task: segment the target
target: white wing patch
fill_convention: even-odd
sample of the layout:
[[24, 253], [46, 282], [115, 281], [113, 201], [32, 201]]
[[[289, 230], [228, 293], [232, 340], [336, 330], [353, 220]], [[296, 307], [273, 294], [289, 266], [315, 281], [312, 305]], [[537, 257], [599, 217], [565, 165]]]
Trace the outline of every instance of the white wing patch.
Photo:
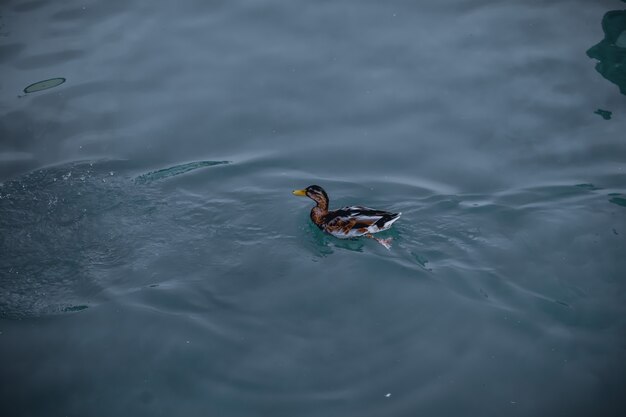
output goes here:
[[401, 216], [402, 214], [403, 213], [399, 212], [396, 217], [392, 219], [385, 223], [382, 230], [386, 230], [390, 228], [394, 222], [398, 220]]

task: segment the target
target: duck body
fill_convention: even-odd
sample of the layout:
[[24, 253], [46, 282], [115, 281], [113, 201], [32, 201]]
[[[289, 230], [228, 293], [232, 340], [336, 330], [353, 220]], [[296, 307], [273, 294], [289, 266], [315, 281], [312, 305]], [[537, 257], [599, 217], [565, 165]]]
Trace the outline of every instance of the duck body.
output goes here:
[[325, 232], [339, 238], [344, 239], [364, 236], [375, 239], [388, 248], [390, 239], [385, 240], [374, 238], [372, 234], [387, 230], [400, 218], [401, 213], [396, 213], [359, 206], [349, 206], [333, 210], [328, 210], [329, 200], [328, 196], [322, 188], [316, 185], [312, 185], [302, 190], [293, 191], [293, 195], [306, 196], [314, 200], [317, 204], [311, 211], [310, 215], [311, 219], [316, 226]]
[[349, 206], [335, 210], [329, 211], [320, 218], [318, 214], [314, 213], [315, 207], [311, 212], [311, 218], [316, 225], [322, 230], [338, 238], [352, 238], [380, 232], [389, 229], [394, 222], [399, 219], [402, 213], [393, 213], [361, 206]]

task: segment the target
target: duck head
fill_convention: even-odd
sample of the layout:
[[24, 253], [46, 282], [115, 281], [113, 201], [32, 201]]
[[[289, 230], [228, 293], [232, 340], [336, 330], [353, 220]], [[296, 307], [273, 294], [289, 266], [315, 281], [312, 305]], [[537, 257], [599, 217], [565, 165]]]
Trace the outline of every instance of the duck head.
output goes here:
[[323, 188], [317, 185], [311, 185], [307, 187], [308, 188], [293, 191], [293, 194], [297, 196], [305, 196], [310, 198], [316, 202], [318, 207], [324, 210], [328, 210], [329, 200], [328, 196]]

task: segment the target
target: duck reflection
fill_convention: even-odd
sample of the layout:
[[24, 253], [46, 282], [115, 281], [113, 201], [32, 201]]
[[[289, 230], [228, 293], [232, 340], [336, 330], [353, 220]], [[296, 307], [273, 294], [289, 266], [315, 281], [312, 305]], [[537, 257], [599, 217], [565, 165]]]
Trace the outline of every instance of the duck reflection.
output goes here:
[[356, 239], [337, 239], [323, 232], [316, 226], [312, 223], [308, 221], [308, 235], [311, 240], [312, 246], [317, 255], [323, 257], [331, 254], [334, 252], [333, 248], [345, 249], [346, 250], [358, 252], [362, 252], [364, 247], [363, 241]]

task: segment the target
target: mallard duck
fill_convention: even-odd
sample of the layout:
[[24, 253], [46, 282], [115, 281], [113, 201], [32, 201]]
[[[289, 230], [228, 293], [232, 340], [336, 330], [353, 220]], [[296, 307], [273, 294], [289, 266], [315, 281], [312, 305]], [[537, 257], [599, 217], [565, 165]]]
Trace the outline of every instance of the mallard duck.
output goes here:
[[305, 196], [310, 198], [316, 202], [316, 206], [312, 208], [310, 215], [312, 222], [322, 230], [338, 238], [344, 239], [362, 236], [374, 239], [390, 250], [392, 238], [384, 239], [376, 238], [372, 234], [389, 229], [394, 222], [399, 219], [402, 213], [395, 213], [358, 206], [350, 206], [328, 211], [329, 203], [329, 199], [327, 194], [323, 188], [317, 185], [312, 185], [304, 189], [292, 191], [295, 196]]

